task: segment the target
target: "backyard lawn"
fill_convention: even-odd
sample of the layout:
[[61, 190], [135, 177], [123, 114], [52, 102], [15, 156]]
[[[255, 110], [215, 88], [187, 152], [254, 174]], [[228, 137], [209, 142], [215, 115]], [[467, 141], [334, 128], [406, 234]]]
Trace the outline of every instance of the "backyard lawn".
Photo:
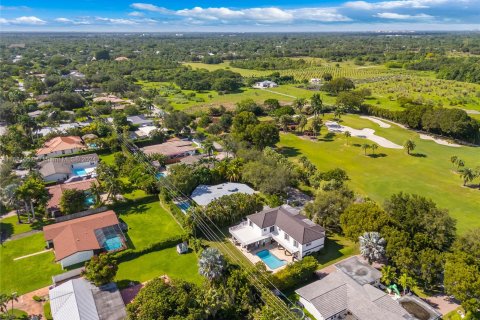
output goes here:
[[[32, 226], [31, 225], [27, 223], [22, 223], [20, 224], [19, 225], [17, 215], [5, 218], [4, 218], [0, 220], [0, 232], [4, 235], [2, 236], [7, 237], [21, 233], [27, 232], [32, 230]], [[22, 219], [22, 221], [27, 221], [26, 219]]]
[[159, 276], [166, 275], [174, 279], [179, 279], [200, 284], [203, 278], [198, 274], [197, 256], [192, 252], [180, 255], [176, 252], [176, 247], [172, 247], [163, 250], [150, 253], [141, 256], [133, 260], [127, 261], [119, 264], [119, 269], [116, 278], [116, 282], [122, 287], [127, 286], [129, 282], [133, 281], [144, 282]]
[[45, 250], [45, 243], [43, 233], [37, 234], [13, 241], [6, 241], [0, 248], [0, 292], [7, 293], [17, 292], [18, 294], [22, 294], [50, 285], [52, 275], [58, 274], [63, 272], [60, 265], [55, 263], [53, 251], [47, 252], [14, 261], [15, 258], [39, 252]]
[[[480, 190], [467, 188], [462, 186], [462, 179], [454, 171], [450, 160], [451, 156], [456, 155], [465, 162], [465, 166], [474, 168], [480, 165], [478, 155], [480, 151], [476, 148], [463, 146], [459, 148], [440, 145], [434, 142], [420, 139], [418, 133], [393, 125], [389, 128], [382, 128], [378, 125], [366, 119], [362, 119], [357, 116], [350, 115], [342, 117], [343, 124], [357, 129], [366, 128], [372, 128], [379, 135], [401, 145], [408, 139], [413, 139], [417, 147], [409, 157], [404, 150], [381, 148], [376, 151], [377, 157], [366, 156], [360, 146], [364, 143], [372, 144], [372, 141], [359, 138], [350, 138], [348, 146], [342, 133], [331, 139], [325, 139], [326, 130], [322, 129], [322, 141], [313, 141], [301, 138], [293, 134], [282, 134], [278, 146], [283, 148], [284, 153], [293, 157], [306, 156], [322, 171], [338, 167], [345, 169], [351, 180], [349, 184], [357, 192], [381, 203], [393, 194], [401, 191], [423, 195], [434, 200], [440, 208], [447, 208], [452, 216], [457, 220], [457, 228], [459, 233], [463, 233], [470, 228], [480, 227], [480, 217], [477, 212], [480, 205]], [[332, 116], [326, 116], [325, 120]]]
[[114, 209], [119, 216], [119, 218], [125, 222], [129, 227], [127, 234], [133, 244], [135, 250], [138, 250], [176, 235], [182, 234], [182, 229], [167, 211], [162, 208], [158, 200], [151, 202], [144, 202], [130, 203], [125, 206], [120, 206]]

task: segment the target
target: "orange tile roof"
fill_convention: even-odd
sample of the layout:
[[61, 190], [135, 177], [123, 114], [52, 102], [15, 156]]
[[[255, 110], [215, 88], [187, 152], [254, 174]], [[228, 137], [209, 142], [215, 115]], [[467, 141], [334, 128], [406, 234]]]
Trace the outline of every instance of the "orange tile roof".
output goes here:
[[84, 149], [85, 147], [83, 143], [81, 138], [77, 136], [62, 136], [53, 138], [46, 142], [45, 141], [44, 147], [37, 150], [37, 155], [42, 155], [51, 153], [56, 151], [60, 151], [74, 149]]
[[53, 241], [56, 261], [59, 261], [78, 252], [100, 249], [100, 245], [97, 240], [94, 231], [98, 229], [119, 224], [118, 218], [113, 210], [109, 210], [104, 212], [66, 221], [46, 226], [43, 228], [44, 236], [47, 241]]
[[91, 179], [89, 179], [68, 183], [55, 185], [47, 188], [47, 190], [50, 194], [50, 198], [47, 204], [47, 208], [51, 210], [52, 209], [57, 209], [60, 203], [61, 198], [64, 191], [65, 190], [75, 189], [84, 191], [90, 189], [93, 182], [98, 185], [98, 181], [94, 178]]

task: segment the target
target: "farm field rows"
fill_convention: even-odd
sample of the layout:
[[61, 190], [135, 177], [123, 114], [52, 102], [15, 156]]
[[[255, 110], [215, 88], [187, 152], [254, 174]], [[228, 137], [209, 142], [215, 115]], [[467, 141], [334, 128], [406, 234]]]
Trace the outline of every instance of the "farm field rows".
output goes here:
[[[349, 183], [354, 190], [359, 193], [381, 203], [393, 194], [401, 191], [409, 193], [417, 193], [432, 199], [437, 203], [440, 208], [447, 208], [452, 216], [457, 220], [458, 233], [462, 234], [469, 229], [480, 226], [480, 216], [478, 210], [480, 206], [480, 190], [467, 188], [462, 186], [462, 179], [454, 171], [449, 157], [455, 155], [464, 160], [467, 166], [474, 167], [480, 165], [478, 155], [478, 148], [468, 147], [455, 148], [439, 145], [434, 142], [420, 139], [417, 133], [395, 126], [384, 128], [368, 120], [362, 119], [357, 116], [349, 115], [341, 118], [345, 121], [341, 124], [357, 129], [373, 128], [377, 134], [401, 145], [408, 139], [413, 139], [417, 145], [415, 152], [419, 156], [409, 156], [402, 150], [388, 149], [380, 147], [377, 152], [381, 156], [374, 158], [365, 155], [359, 145], [372, 142], [359, 138], [351, 138], [347, 146], [344, 135], [338, 135], [331, 141], [313, 141], [304, 139], [293, 134], [282, 134], [279, 145], [285, 154], [296, 157], [303, 155], [307, 156], [320, 170], [326, 170], [338, 167], [345, 169], [351, 179]], [[322, 135], [326, 134], [326, 129], [322, 129]]]

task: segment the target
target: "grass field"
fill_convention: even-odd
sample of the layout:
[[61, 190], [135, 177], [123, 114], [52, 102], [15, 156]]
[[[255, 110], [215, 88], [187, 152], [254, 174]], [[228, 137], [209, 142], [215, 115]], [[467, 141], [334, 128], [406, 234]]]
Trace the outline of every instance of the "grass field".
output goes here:
[[[381, 203], [391, 195], [402, 191], [410, 193], [416, 193], [432, 199], [442, 208], [447, 208], [452, 216], [457, 219], [458, 232], [462, 233], [471, 228], [480, 227], [480, 217], [478, 209], [480, 205], [480, 190], [463, 187], [461, 178], [455, 173], [449, 160], [451, 156], [455, 155], [464, 160], [467, 166], [474, 168], [479, 165], [479, 148], [467, 147], [456, 148], [439, 145], [432, 141], [421, 140], [417, 133], [395, 126], [385, 129], [370, 121], [351, 115], [342, 117], [345, 125], [359, 129], [367, 127], [375, 129], [377, 134], [401, 145], [409, 138], [414, 140], [417, 146], [415, 150], [416, 156], [409, 156], [402, 150], [379, 148], [376, 153], [383, 155], [376, 158], [365, 156], [359, 145], [372, 142], [359, 138], [351, 138], [348, 146], [342, 134], [329, 141], [313, 141], [304, 139], [292, 134], [282, 134], [279, 145], [285, 154], [294, 157], [305, 155], [321, 170], [326, 170], [338, 167], [345, 169], [351, 178], [350, 186], [357, 192]], [[323, 136], [327, 132], [322, 131]]]
[[[32, 230], [32, 226], [31, 225], [27, 223], [22, 223], [20, 224], [19, 225], [17, 215], [5, 218], [4, 218], [0, 220], [0, 231], [6, 235], [9, 236], [18, 234], [30, 231]], [[27, 221], [25, 218], [25, 222]]]
[[60, 265], [54, 261], [54, 256], [53, 252], [48, 252], [14, 261], [15, 257], [16, 258], [45, 250], [45, 241], [42, 232], [28, 237], [13, 241], [6, 241], [0, 248], [0, 292], [5, 293], [17, 292], [19, 295], [51, 284], [51, 276], [63, 272]]
[[142, 249], [154, 243], [156, 243], [173, 236], [182, 234], [182, 229], [176, 222], [169, 213], [164, 210], [160, 205], [158, 201], [153, 202], [141, 202], [129, 205], [128, 207], [119, 208], [115, 210], [121, 220], [128, 224], [128, 235], [136, 250]]

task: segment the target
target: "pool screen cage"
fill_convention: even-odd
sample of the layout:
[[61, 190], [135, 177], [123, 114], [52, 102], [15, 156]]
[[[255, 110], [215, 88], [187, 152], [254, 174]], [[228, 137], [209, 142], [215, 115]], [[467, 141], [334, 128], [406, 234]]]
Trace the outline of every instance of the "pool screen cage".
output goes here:
[[126, 248], [126, 242], [125, 237], [119, 225], [117, 224], [115, 225], [114, 225], [94, 230], [95, 234], [95, 235], [99, 244], [103, 247], [105, 247], [106, 240], [116, 237], [120, 238], [122, 243], [122, 247], [117, 250], [121, 250]]

